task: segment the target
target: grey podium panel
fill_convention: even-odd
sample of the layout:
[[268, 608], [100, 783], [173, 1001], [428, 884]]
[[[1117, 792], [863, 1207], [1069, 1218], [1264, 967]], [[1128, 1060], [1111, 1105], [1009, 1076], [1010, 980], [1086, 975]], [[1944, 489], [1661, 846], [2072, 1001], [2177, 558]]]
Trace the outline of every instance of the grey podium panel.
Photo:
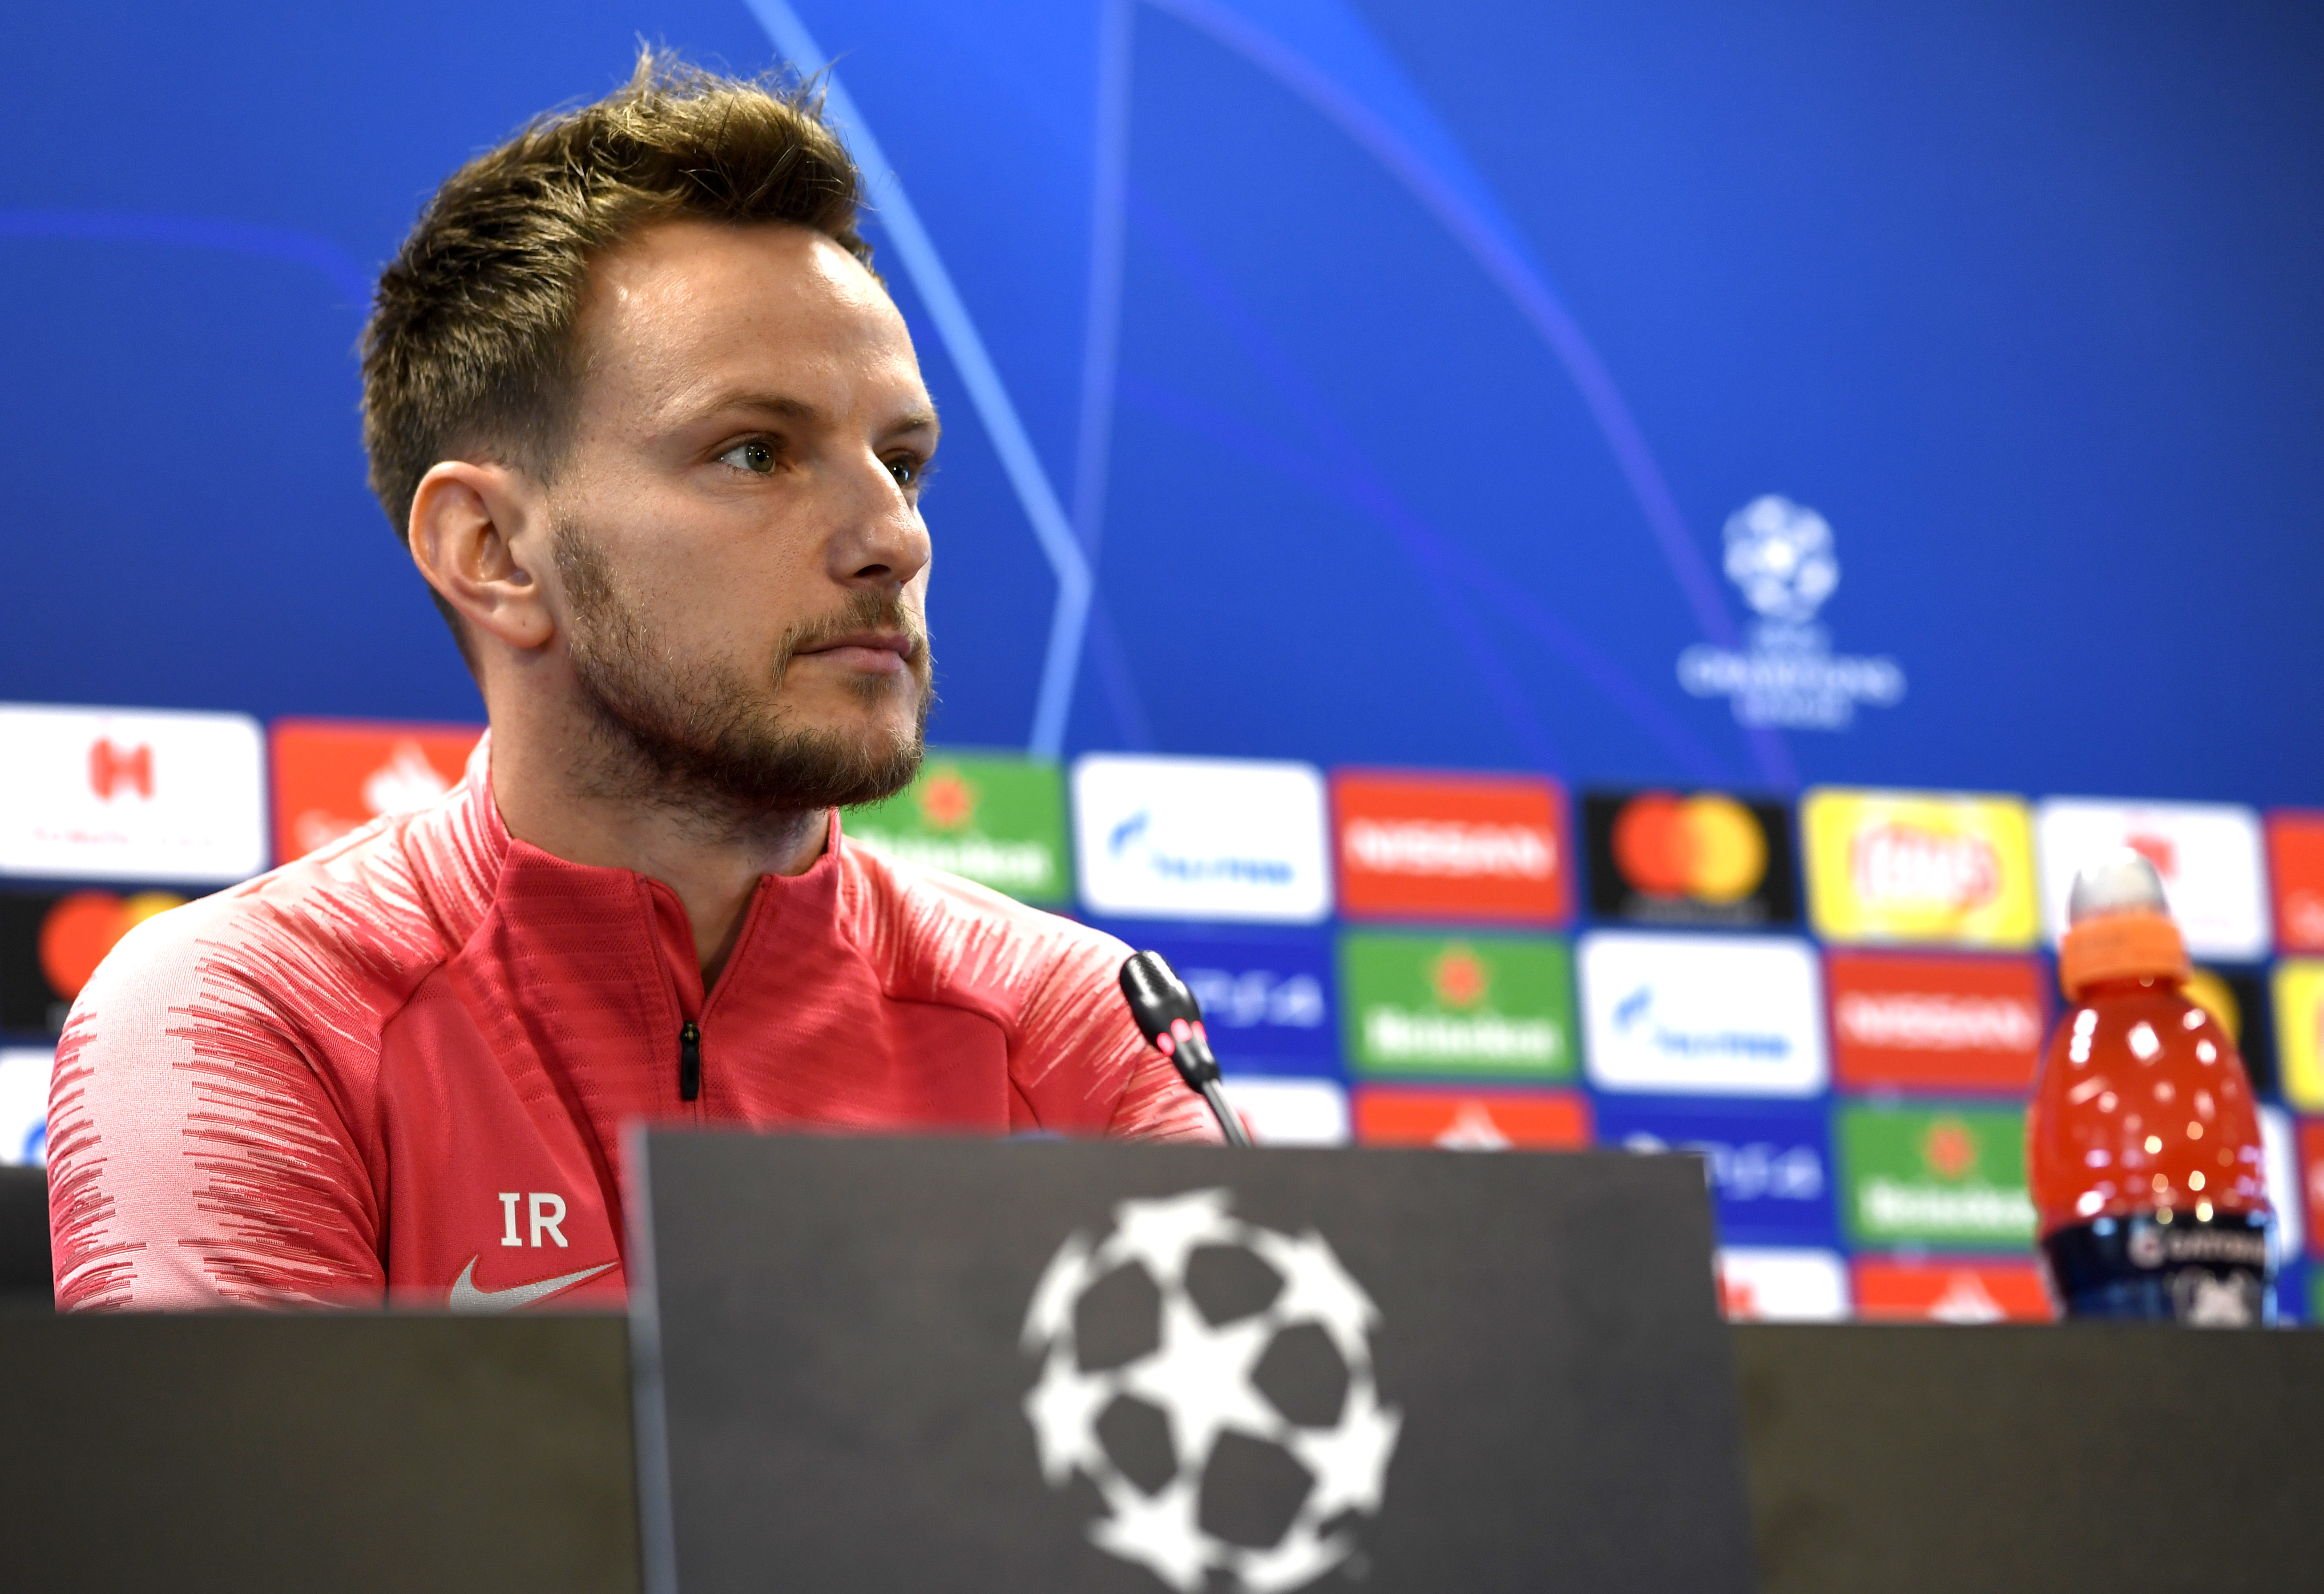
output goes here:
[[632, 1594], [639, 1577], [625, 1328], [619, 1317], [465, 1319], [427, 1316], [254, 1315], [75, 1317], [15, 1313], [0, 1316], [0, 1586], [24, 1590], [468, 1590]]
[[1734, 1331], [1763, 1594], [2129, 1594], [2132, 1590], [2281, 1591], [2324, 1582], [2324, 1526], [2314, 1450], [2324, 1439], [2324, 1334], [2075, 1325], [1996, 1327], [1755, 1326]]

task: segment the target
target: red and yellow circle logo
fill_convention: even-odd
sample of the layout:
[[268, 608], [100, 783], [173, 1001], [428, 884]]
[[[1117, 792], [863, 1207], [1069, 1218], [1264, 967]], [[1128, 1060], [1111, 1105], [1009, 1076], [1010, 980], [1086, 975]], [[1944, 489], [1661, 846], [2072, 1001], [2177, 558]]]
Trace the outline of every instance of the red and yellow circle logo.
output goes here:
[[124, 898], [107, 891], [89, 890], [70, 893], [53, 904], [42, 919], [38, 938], [38, 957], [43, 975], [60, 1000], [74, 1000], [114, 945], [137, 923], [182, 904], [183, 898], [169, 892], [145, 892]]
[[1616, 865], [1633, 888], [1646, 895], [1724, 904], [1747, 898], [1763, 881], [1767, 865], [1767, 845], [1757, 821], [1738, 801], [1721, 794], [1707, 793], [1683, 798], [1670, 793], [1648, 792], [1631, 799], [1616, 817], [1611, 838]]

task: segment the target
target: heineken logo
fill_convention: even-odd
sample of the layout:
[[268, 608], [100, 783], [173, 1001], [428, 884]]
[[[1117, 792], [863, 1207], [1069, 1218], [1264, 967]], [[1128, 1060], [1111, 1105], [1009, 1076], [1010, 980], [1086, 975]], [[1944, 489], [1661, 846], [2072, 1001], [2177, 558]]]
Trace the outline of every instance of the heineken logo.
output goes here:
[[1563, 944], [1549, 937], [1495, 937], [1488, 941], [1358, 932], [1343, 938], [1341, 952], [1349, 1047], [1360, 1070], [1404, 1073], [1488, 1072], [1554, 1077], [1572, 1073], [1571, 972]]
[[923, 822], [937, 831], [957, 831], [968, 825], [974, 819], [978, 793], [955, 766], [946, 765], [933, 769], [918, 784], [917, 801]]
[[1056, 767], [1010, 755], [947, 755], [930, 762], [905, 793], [851, 812], [845, 822], [846, 836], [907, 862], [955, 875], [1035, 903], [1060, 902], [1069, 895], [1063, 784]]
[[1858, 1243], [1956, 1245], [1984, 1248], [2024, 1246], [2034, 1239], [2036, 1218], [2024, 1182], [2022, 1112], [2007, 1109], [1932, 1110], [1860, 1104], [1842, 1107], [1839, 1126], [1849, 1230]]
[[1969, 1127], [1957, 1119], [1946, 1118], [1932, 1121], [1922, 1140], [1922, 1154], [1924, 1166], [1937, 1176], [1949, 1181], [1961, 1181], [1976, 1169], [1978, 1154], [1978, 1144]]
[[1431, 970], [1431, 984], [1438, 999], [1449, 1007], [1464, 1009], [1475, 1008], [1489, 992], [1489, 975], [1485, 965], [1468, 946], [1455, 944], [1436, 959]]

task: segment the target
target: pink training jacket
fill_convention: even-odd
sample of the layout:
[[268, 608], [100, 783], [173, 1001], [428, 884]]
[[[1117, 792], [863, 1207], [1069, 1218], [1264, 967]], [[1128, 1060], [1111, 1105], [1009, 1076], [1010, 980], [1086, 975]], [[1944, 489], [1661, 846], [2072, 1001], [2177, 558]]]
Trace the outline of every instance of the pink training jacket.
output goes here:
[[674, 891], [632, 871], [571, 864], [508, 835], [490, 794], [487, 739], [460, 787], [426, 812], [383, 820], [317, 853], [142, 924], [108, 957], [73, 1005], [51, 1086], [49, 1156], [56, 1291], [60, 1308], [184, 1309], [235, 1304], [399, 1304], [489, 1311], [528, 1305], [617, 1306], [626, 1295], [619, 1135], [634, 1119], [856, 1131], [1056, 1132], [1191, 1140], [1215, 1138], [1202, 1103], [1137, 1034], [1115, 981], [1126, 948], [1111, 937], [957, 880], [844, 843], [835, 812], [827, 852], [799, 877], [762, 877], [732, 957], [706, 1001], [689, 926]]

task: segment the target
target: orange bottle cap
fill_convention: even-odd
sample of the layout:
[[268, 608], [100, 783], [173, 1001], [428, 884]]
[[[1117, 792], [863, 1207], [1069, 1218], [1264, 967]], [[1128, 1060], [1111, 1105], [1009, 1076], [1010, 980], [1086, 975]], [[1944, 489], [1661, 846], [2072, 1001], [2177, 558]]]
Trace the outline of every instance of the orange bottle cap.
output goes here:
[[2191, 972], [2183, 937], [2170, 916], [2154, 910], [2096, 914], [2071, 926], [2061, 938], [2059, 960], [2060, 983], [2069, 1000], [2078, 1001], [2090, 986], [2110, 980], [2166, 978], [2183, 981]]

